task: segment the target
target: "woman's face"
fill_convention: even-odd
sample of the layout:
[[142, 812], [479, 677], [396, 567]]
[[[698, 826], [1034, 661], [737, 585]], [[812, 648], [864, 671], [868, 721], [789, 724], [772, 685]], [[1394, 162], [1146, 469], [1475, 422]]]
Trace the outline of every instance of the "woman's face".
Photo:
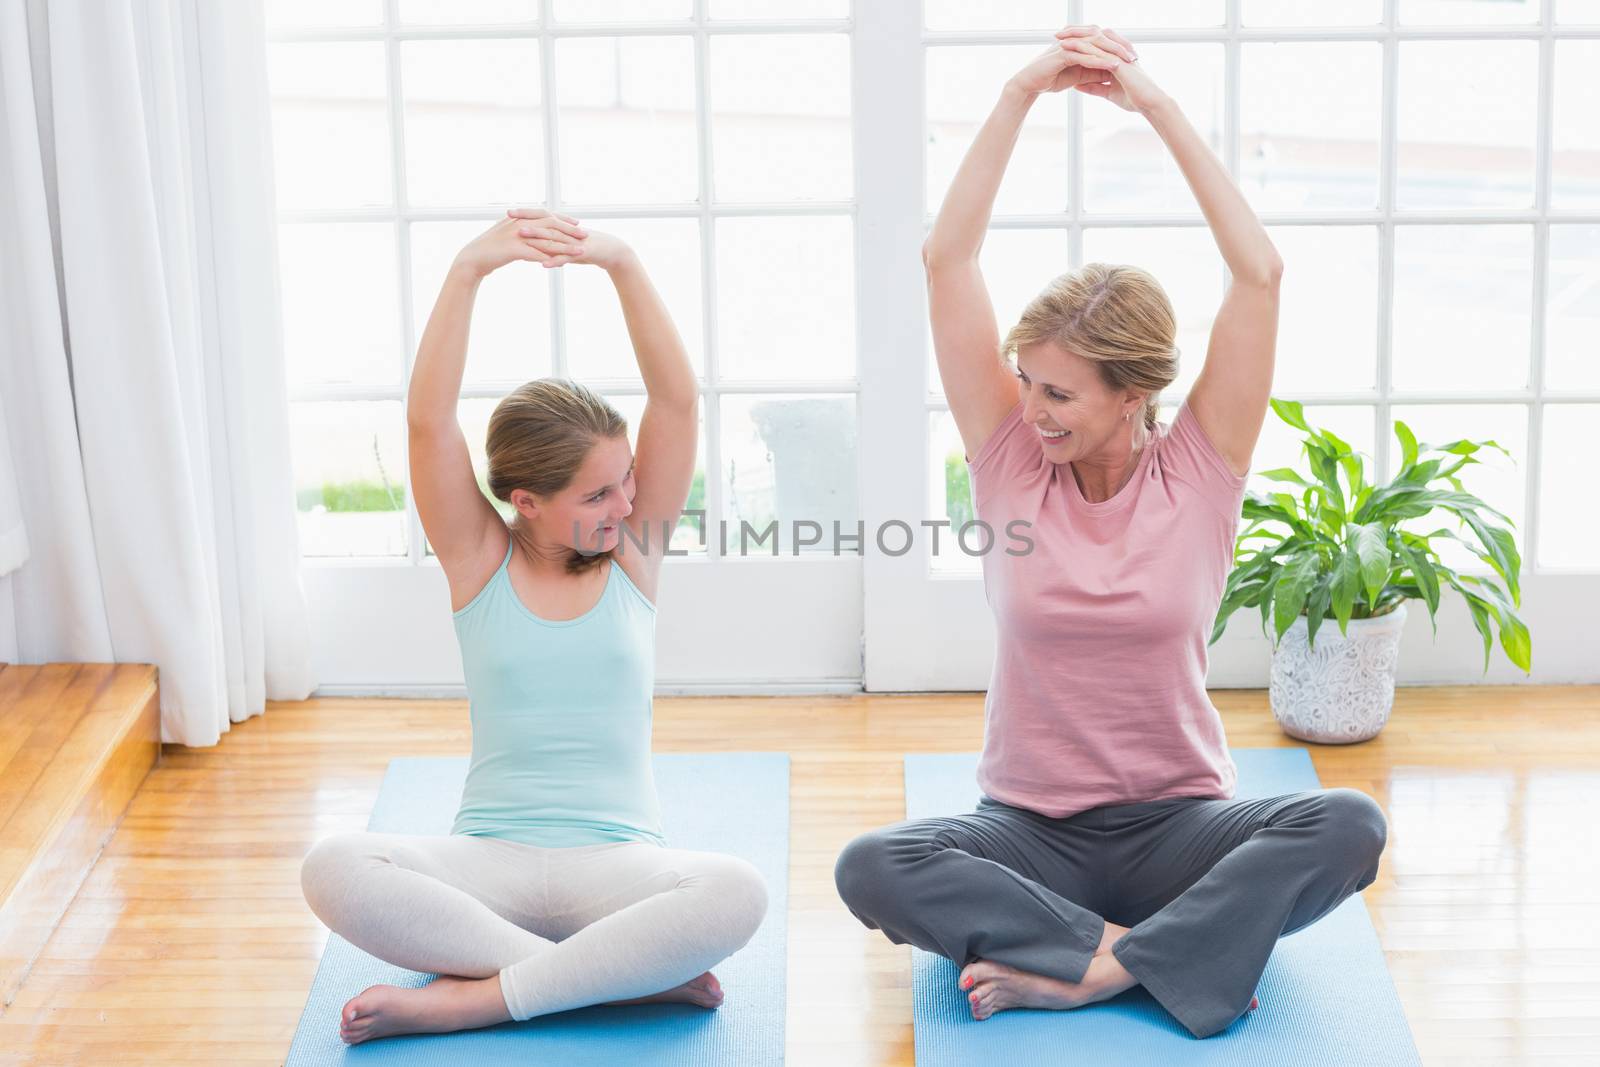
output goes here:
[[1046, 457], [1056, 464], [1084, 458], [1112, 440], [1124, 423], [1124, 416], [1140, 409], [1138, 397], [1106, 388], [1093, 362], [1051, 342], [1019, 345], [1014, 362], [1023, 409], [1022, 417], [1040, 440]]
[[633, 470], [634, 460], [627, 436], [614, 438], [601, 438], [594, 443], [568, 486], [548, 498], [526, 494], [533, 506], [532, 521], [539, 539], [548, 543], [560, 543], [588, 556], [615, 549], [621, 541], [621, 522], [631, 511], [636, 489]]

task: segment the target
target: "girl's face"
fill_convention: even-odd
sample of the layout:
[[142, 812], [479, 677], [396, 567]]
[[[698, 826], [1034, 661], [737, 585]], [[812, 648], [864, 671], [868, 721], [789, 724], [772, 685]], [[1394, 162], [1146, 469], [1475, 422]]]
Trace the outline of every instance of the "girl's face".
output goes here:
[[621, 541], [621, 522], [631, 511], [636, 489], [633, 470], [634, 458], [626, 436], [598, 439], [589, 451], [569, 485], [550, 497], [538, 497], [526, 492], [524, 504], [517, 509], [529, 518], [539, 541], [565, 545], [587, 556], [615, 549]]
[[1106, 388], [1093, 362], [1050, 342], [1042, 342], [1018, 347], [1015, 362], [1024, 422], [1030, 426], [1042, 444], [1046, 458], [1057, 464], [1087, 457], [1112, 440], [1124, 424], [1124, 416], [1140, 410], [1139, 397]]

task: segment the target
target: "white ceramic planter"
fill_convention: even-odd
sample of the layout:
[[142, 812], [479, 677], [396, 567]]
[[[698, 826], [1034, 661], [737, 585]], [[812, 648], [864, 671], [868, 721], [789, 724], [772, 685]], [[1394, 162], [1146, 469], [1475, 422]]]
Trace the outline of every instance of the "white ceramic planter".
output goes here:
[[1374, 737], [1388, 721], [1392, 708], [1399, 643], [1407, 613], [1404, 601], [1390, 613], [1371, 619], [1350, 620], [1346, 634], [1341, 634], [1336, 620], [1326, 619], [1320, 624], [1314, 649], [1307, 643], [1307, 619], [1302, 614], [1288, 629], [1273, 654], [1269, 693], [1272, 710], [1283, 731], [1298, 739], [1322, 743], [1355, 743]]

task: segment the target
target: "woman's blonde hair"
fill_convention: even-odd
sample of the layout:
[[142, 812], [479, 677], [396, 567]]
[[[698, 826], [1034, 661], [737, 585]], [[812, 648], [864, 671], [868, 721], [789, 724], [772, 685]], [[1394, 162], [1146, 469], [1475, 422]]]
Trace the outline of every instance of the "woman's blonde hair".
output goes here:
[[1021, 345], [1048, 341], [1095, 363], [1101, 379], [1109, 389], [1145, 393], [1143, 423], [1146, 430], [1154, 430], [1159, 412], [1159, 392], [1177, 379], [1179, 354], [1176, 344], [1176, 319], [1171, 302], [1154, 276], [1138, 267], [1091, 262], [1050, 282], [1025, 308], [1019, 321], [1006, 335], [1000, 354], [1012, 360]]
[[[602, 396], [580, 383], [566, 379], [546, 378], [525, 383], [501, 400], [490, 417], [486, 441], [488, 490], [497, 498], [510, 504], [511, 492], [519, 488], [546, 499], [569, 486], [592, 446], [601, 438], [615, 438], [627, 434], [627, 422]], [[612, 551], [590, 554], [574, 551], [567, 562], [568, 572], [582, 572], [612, 555]], [[511, 528], [515, 538], [525, 536], [519, 513]]]

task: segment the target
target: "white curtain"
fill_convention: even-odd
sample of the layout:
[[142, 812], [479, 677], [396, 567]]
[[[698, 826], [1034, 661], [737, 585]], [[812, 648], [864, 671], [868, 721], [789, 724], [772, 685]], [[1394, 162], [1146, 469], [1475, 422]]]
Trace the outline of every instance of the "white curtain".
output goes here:
[[[205, 746], [272, 699], [303, 699], [312, 689], [306, 616], [299, 579], [277, 291], [274, 210], [263, 27], [259, 0], [8, 0], [0, 6], [0, 402], [30, 557], [0, 583], [0, 661], [154, 662], [160, 672], [163, 740]], [[5, 536], [5, 465], [0, 452], [0, 539]]]

